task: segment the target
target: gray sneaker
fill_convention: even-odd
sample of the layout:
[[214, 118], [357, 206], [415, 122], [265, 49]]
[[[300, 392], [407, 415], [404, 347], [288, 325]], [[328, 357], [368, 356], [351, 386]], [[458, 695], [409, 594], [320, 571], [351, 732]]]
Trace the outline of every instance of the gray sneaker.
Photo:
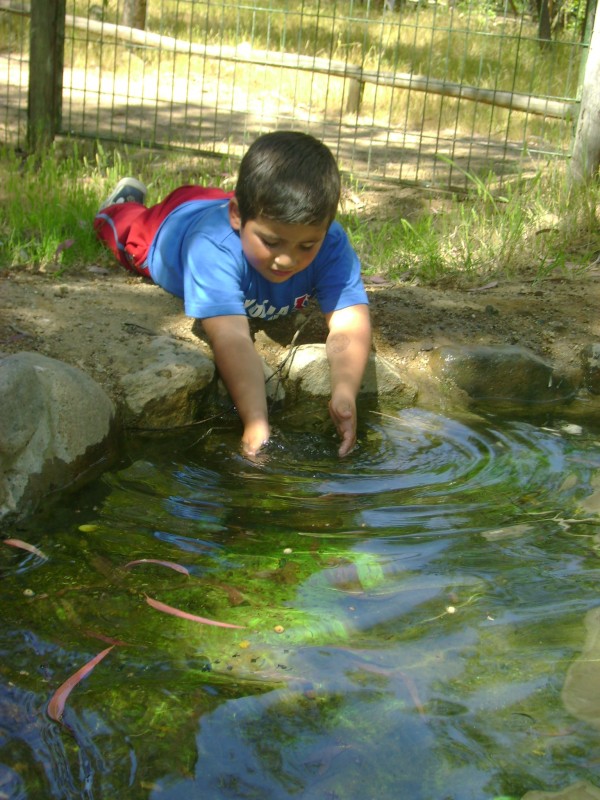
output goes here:
[[109, 197], [103, 203], [100, 207], [99, 212], [111, 205], [128, 202], [132, 202], [144, 204], [147, 193], [147, 188], [143, 183], [132, 177], [126, 177], [121, 179]]

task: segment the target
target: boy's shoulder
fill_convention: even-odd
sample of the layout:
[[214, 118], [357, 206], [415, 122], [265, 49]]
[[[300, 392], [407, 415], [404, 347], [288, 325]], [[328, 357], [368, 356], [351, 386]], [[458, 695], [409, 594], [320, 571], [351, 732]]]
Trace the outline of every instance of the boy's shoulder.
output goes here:
[[231, 231], [231, 226], [229, 222], [228, 199], [192, 199], [180, 204], [169, 213], [164, 220], [161, 227], [168, 230], [169, 236], [176, 232], [181, 235], [203, 233], [208, 234]]
[[192, 202], [186, 216], [190, 222], [191, 229], [200, 232], [205, 232], [209, 234], [213, 232], [228, 232], [232, 230], [229, 219], [228, 206], [228, 200], [209, 200], [198, 202]]
[[332, 259], [343, 259], [354, 258], [355, 254], [348, 235], [342, 224], [338, 221], [334, 219], [328, 230], [317, 258], [318, 262], [328, 261]]

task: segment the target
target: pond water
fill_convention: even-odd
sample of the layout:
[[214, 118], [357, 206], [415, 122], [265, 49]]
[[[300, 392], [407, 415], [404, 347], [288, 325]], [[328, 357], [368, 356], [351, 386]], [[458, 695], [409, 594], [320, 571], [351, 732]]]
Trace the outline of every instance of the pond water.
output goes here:
[[[600, 433], [556, 420], [546, 426], [488, 416], [447, 417], [418, 408], [365, 413], [359, 449], [343, 461], [322, 415], [275, 416], [274, 441], [255, 464], [238, 455], [236, 422], [189, 429], [174, 437], [139, 436], [126, 442], [126, 460], [89, 487], [7, 533], [40, 552], [1, 542], [0, 798], [94, 798], [312, 800], [477, 800], [521, 796], [532, 789], [555, 790], [584, 779], [600, 785], [600, 717], [575, 715], [563, 690], [568, 671], [585, 646], [585, 613], [600, 605], [599, 556]], [[219, 627], [174, 615], [171, 609], [240, 627]], [[102, 652], [84, 680], [77, 671]]]

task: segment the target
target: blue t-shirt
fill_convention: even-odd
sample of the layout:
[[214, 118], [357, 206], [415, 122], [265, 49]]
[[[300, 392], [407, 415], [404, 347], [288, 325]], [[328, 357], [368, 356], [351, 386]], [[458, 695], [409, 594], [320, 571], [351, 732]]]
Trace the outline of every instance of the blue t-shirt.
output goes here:
[[152, 279], [165, 290], [183, 299], [185, 312], [189, 316], [202, 319], [222, 315], [241, 315], [270, 320], [304, 308], [311, 297], [315, 296], [322, 311], [327, 313], [357, 304], [367, 303], [368, 299], [360, 276], [360, 264], [344, 230], [337, 222], [332, 223], [317, 255], [308, 267], [281, 283], [272, 283], [261, 276], [248, 262], [242, 251], [239, 233], [231, 227], [228, 212], [228, 201], [218, 200], [191, 200], [177, 207], [163, 221], [149, 249], [147, 262]]

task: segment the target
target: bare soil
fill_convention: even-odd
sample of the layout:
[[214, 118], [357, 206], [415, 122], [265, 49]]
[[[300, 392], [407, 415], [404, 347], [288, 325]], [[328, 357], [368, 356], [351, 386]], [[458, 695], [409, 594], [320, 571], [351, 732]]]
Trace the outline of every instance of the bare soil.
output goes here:
[[[521, 345], [554, 364], [558, 368], [573, 374], [579, 370], [582, 347], [600, 340], [600, 269], [592, 268], [583, 276], [559, 276], [542, 281], [493, 282], [469, 288], [421, 286], [367, 279], [374, 330], [374, 349], [401, 369], [415, 369], [428, 351], [443, 344], [488, 345]], [[135, 348], [147, 336], [168, 335], [195, 342], [206, 349], [198, 324], [183, 314], [180, 301], [144, 279], [133, 276], [107, 261], [58, 276], [37, 270], [21, 268], [0, 272], [0, 356], [32, 350], [79, 367], [95, 378], [118, 403], [119, 383], [114, 364], [120, 348]], [[303, 321], [296, 316], [254, 328], [256, 345], [263, 356], [273, 364], [284, 347], [325, 339], [326, 329], [316, 308]], [[296, 336], [300, 321], [306, 322]]]

